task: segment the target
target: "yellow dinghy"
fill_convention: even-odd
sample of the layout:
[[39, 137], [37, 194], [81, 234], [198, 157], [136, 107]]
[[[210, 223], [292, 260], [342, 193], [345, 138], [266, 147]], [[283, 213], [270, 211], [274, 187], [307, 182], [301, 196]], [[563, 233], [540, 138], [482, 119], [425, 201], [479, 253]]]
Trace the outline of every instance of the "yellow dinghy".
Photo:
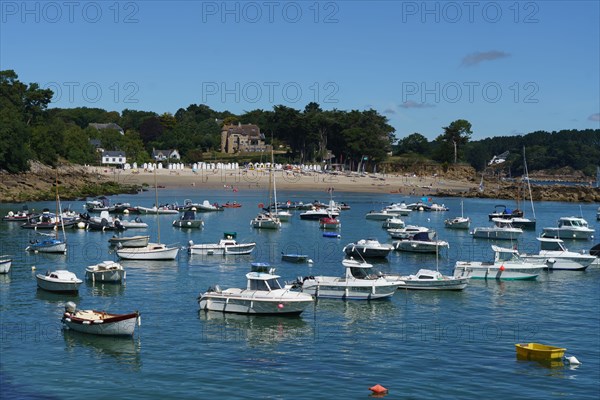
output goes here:
[[552, 346], [536, 343], [519, 343], [515, 344], [516, 350], [517, 358], [521, 360], [542, 361], [558, 361], [562, 359], [567, 348], [563, 348]]

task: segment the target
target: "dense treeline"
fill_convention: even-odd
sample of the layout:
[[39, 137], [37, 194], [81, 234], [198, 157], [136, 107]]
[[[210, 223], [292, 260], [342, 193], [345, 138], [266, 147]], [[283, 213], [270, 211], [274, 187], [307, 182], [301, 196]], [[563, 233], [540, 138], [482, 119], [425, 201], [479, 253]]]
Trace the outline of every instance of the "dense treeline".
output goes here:
[[[461, 119], [451, 122], [436, 139], [430, 142], [423, 134], [415, 133], [399, 140], [395, 146], [394, 128], [388, 124], [387, 118], [372, 110], [322, 110], [317, 103], [311, 102], [302, 111], [279, 104], [271, 110], [252, 110], [238, 116], [228, 111], [218, 112], [205, 105], [192, 105], [178, 110], [175, 114], [125, 109], [121, 112], [82, 107], [68, 109], [48, 108], [53, 95], [51, 90], [41, 88], [35, 83], [23, 84], [13, 70], [0, 71], [0, 169], [15, 172], [26, 170], [30, 159], [38, 160], [48, 165], [55, 165], [60, 158], [80, 165], [98, 163], [100, 156], [95, 146], [108, 150], [123, 150], [129, 162], [149, 162], [152, 149], [177, 149], [185, 162], [201, 162], [206, 152], [219, 153], [221, 127], [225, 124], [257, 124], [269, 142], [279, 151], [278, 162], [321, 162], [342, 163], [355, 170], [361, 163], [370, 169], [386, 159], [391, 150], [405, 158], [427, 159], [447, 164], [465, 161], [479, 170], [483, 169], [494, 155], [510, 151], [506, 165], [510, 165], [514, 175], [522, 173], [522, 148], [526, 147], [529, 170], [552, 169], [568, 166], [593, 176], [600, 157], [600, 130], [545, 132], [536, 132], [525, 135], [489, 138], [471, 142], [472, 126], [468, 121]], [[123, 129], [98, 129], [91, 127], [91, 123], [114, 123]]]
[[[463, 148], [459, 153], [458, 161], [466, 162], [478, 170], [483, 170], [494, 156], [509, 151], [506, 161], [502, 166], [510, 167], [512, 175], [518, 176], [523, 174], [524, 165], [523, 160], [523, 148], [525, 148], [527, 164], [529, 171], [545, 170], [553, 170], [568, 167], [581, 171], [588, 176], [595, 176], [596, 166], [600, 164], [600, 130], [563, 130], [556, 132], [537, 131], [525, 135], [505, 136], [498, 136], [477, 141], [465, 142]], [[440, 162], [451, 162], [449, 157], [452, 153], [446, 148], [443, 152], [442, 137], [430, 142], [422, 135], [418, 133], [414, 133], [399, 141], [395, 152], [399, 155], [427, 158]]]
[[[82, 164], [99, 162], [99, 155], [94, 144], [106, 150], [121, 150], [126, 152], [128, 161], [141, 163], [149, 161], [152, 149], [177, 149], [186, 162], [201, 161], [205, 152], [219, 152], [221, 127], [225, 124], [249, 123], [258, 124], [268, 143], [287, 154], [278, 156], [280, 161], [295, 162], [320, 161], [342, 162], [355, 166], [364, 161], [373, 165], [385, 159], [395, 140], [394, 129], [387, 122], [387, 118], [373, 110], [361, 111], [323, 111], [316, 102], [308, 104], [303, 111], [280, 105], [274, 107], [272, 111], [254, 110], [238, 116], [227, 111], [218, 112], [205, 105], [191, 105], [185, 109], [181, 108], [175, 114], [165, 113], [161, 115], [148, 111], [124, 110], [120, 113], [96, 108], [48, 109], [53, 94], [51, 90], [44, 90], [34, 83], [27, 85], [20, 82], [14, 70], [0, 71], [0, 169], [16, 172], [27, 169], [28, 160], [35, 159], [52, 166], [59, 158]], [[89, 123], [114, 123], [123, 129], [97, 129]]]

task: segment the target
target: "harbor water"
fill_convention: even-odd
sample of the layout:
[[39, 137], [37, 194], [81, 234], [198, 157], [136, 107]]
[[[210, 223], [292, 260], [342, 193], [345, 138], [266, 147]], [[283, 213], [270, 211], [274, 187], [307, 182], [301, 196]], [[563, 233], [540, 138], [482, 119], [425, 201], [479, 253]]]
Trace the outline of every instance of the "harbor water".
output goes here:
[[[342, 275], [343, 246], [360, 239], [373, 238], [392, 243], [379, 221], [365, 220], [365, 214], [392, 202], [417, 202], [420, 198], [386, 194], [335, 193], [334, 200], [350, 204], [351, 210], [341, 212], [340, 238], [325, 238], [316, 221], [299, 220], [299, 211], [277, 231], [254, 230], [249, 223], [268, 199], [264, 191], [223, 189], [209, 192], [160, 189], [160, 202], [183, 204], [183, 200], [242, 203], [243, 207], [211, 213], [199, 213], [205, 224], [203, 230], [183, 230], [172, 226], [174, 215], [140, 215], [150, 228], [126, 231], [124, 235], [149, 234], [154, 242], [160, 225], [160, 242], [182, 246], [176, 261], [120, 261], [127, 271], [125, 285], [83, 283], [77, 296], [38, 291], [34, 274], [56, 269], [68, 269], [84, 280], [86, 266], [117, 258], [107, 243], [112, 233], [66, 230], [67, 255], [29, 254], [24, 250], [37, 233], [20, 228], [18, 223], [0, 222], [0, 253], [14, 257], [10, 274], [0, 275], [0, 398], [41, 399], [153, 399], [213, 399], [368, 398], [370, 385], [380, 384], [389, 389], [388, 398], [434, 399], [447, 398], [551, 399], [556, 398], [598, 399], [600, 376], [600, 267], [596, 264], [581, 272], [566, 271], [544, 272], [534, 281], [472, 280], [463, 292], [399, 291], [389, 300], [367, 302], [319, 300], [299, 317], [247, 316], [198, 311], [197, 297], [210, 286], [243, 287], [251, 261], [270, 262], [285, 282], [307, 275]], [[444, 229], [444, 219], [461, 215], [460, 198], [433, 198], [451, 208], [445, 212], [413, 212], [404, 222], [433, 228], [451, 246], [437, 256], [392, 252], [385, 261], [373, 262], [380, 271], [409, 275], [421, 268], [437, 269], [451, 275], [455, 261], [493, 260], [492, 243], [537, 253], [540, 244], [534, 239], [544, 227], [555, 226], [560, 216], [583, 216], [595, 230], [594, 240], [564, 241], [569, 250], [587, 251], [600, 240], [600, 221], [596, 221], [597, 204], [536, 202], [537, 231], [526, 231], [517, 242], [473, 239], [468, 232]], [[96, 337], [62, 329], [60, 321], [66, 301], [73, 301], [81, 308], [121, 313], [141, 311], [141, 324], [133, 338]], [[578, 357], [582, 364], [577, 367], [568, 364], [548, 365], [516, 359], [515, 343], [536, 342], [567, 348], [565, 355]], [[258, 243], [251, 256], [189, 255], [184, 248], [190, 240], [196, 243], [216, 243], [225, 232], [237, 232], [237, 241]], [[499, 202], [515, 209], [515, 202], [483, 199], [464, 199], [464, 214], [472, 219], [471, 228], [490, 225], [488, 215]], [[329, 201], [327, 192], [280, 191], [279, 201]], [[154, 191], [139, 194], [112, 196], [110, 201], [150, 207], [154, 204]], [[281, 253], [307, 254], [313, 264], [282, 263]], [[55, 202], [28, 203], [29, 209], [55, 209]], [[63, 201], [63, 206], [83, 212], [84, 201]], [[1, 204], [0, 215], [19, 209], [21, 204]], [[530, 205], [522, 205], [527, 218], [533, 218]]]

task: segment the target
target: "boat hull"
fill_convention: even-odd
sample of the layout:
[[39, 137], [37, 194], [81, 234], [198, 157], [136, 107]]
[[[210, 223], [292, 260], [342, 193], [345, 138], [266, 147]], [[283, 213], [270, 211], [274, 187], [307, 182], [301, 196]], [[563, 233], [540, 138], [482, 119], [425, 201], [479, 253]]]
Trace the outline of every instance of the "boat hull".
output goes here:
[[36, 277], [38, 287], [44, 290], [53, 292], [70, 293], [74, 293], [78, 292], [79, 287], [83, 281], [79, 280], [70, 282], [62, 281], [55, 281], [47, 279], [44, 275], [37, 274]]
[[390, 254], [391, 249], [385, 248], [381, 249], [375, 248], [369, 248], [351, 245], [346, 247], [344, 251], [346, 255], [351, 256], [371, 258], [385, 258]]
[[277, 229], [281, 228], [281, 222], [277, 221], [259, 220], [252, 220], [250, 225], [254, 228], [263, 229]]
[[544, 345], [536, 343], [520, 343], [515, 345], [517, 358], [521, 360], [540, 361], [560, 361], [563, 357], [566, 349], [553, 346]]
[[568, 230], [557, 228], [544, 228], [543, 230], [542, 237], [555, 238], [565, 239], [584, 240], [591, 240], [593, 237], [594, 230]]
[[522, 255], [523, 259], [528, 262], [547, 265], [548, 270], [561, 270], [582, 271], [588, 268], [595, 259], [592, 257], [580, 257], [574, 258], [546, 255]]
[[5, 274], [9, 272], [11, 267], [12, 261], [11, 259], [1, 259], [0, 262], [0, 274]]
[[243, 244], [227, 246], [206, 244], [208, 245], [194, 245], [189, 248], [189, 253], [199, 255], [244, 255], [252, 253], [256, 245], [254, 242], [250, 244]]
[[201, 220], [176, 220], [172, 222], [174, 227], [184, 228], [197, 229], [201, 229], [203, 226], [203, 221]]
[[394, 243], [395, 250], [399, 251], [419, 253], [434, 253], [439, 252], [441, 248], [448, 248], [448, 243], [446, 242], [440, 243], [420, 241], [410, 240], [401, 240]]
[[109, 239], [109, 243], [113, 245], [119, 245], [119, 244], [123, 247], [133, 248], [134, 247], [144, 247], [148, 245], [149, 240], [149, 236], [139, 236], [137, 237], [133, 237], [113, 238]]
[[[298, 296], [298, 299], [286, 299], [274, 297], [263, 297], [259, 295], [253, 295], [248, 290], [247, 295], [243, 291], [236, 295], [228, 295], [224, 293], [205, 293], [199, 300], [199, 306], [201, 310], [214, 311], [227, 313], [246, 314], [275, 315], [300, 315], [313, 301], [312, 297]], [[297, 294], [302, 296], [302, 293]]]
[[89, 334], [109, 336], [129, 336], [133, 335], [136, 325], [139, 324], [139, 314], [136, 313], [120, 315], [104, 319], [93, 319], [95, 320], [77, 318], [69, 313], [65, 313], [62, 319], [62, 323], [69, 329], [80, 332]]
[[481, 229], [476, 228], [472, 234], [474, 238], [488, 239], [505, 240], [517, 240], [521, 236], [522, 232], [505, 231], [497, 230], [489, 230], [485, 228]]
[[125, 248], [117, 250], [116, 252], [119, 257], [123, 259], [134, 260], [173, 260], [177, 257], [179, 249], [178, 247], [162, 247], [158, 248], [152, 245], [145, 246], [147, 247], [131, 248]]
[[457, 261], [455, 267], [453, 277], [464, 277], [468, 276], [472, 279], [485, 279], [508, 280], [535, 280], [544, 268], [542, 265], [537, 266], [511, 266], [507, 263], [500, 265], [490, 263], [470, 262], [465, 262]]
[[354, 279], [346, 280], [345, 278], [329, 277], [311, 277], [303, 280], [301, 288], [303, 293], [309, 294], [317, 298], [339, 299], [346, 300], [371, 300], [382, 299], [391, 297], [402, 284], [399, 282], [390, 282], [382, 278], [371, 280]]
[[126, 278], [126, 273], [124, 269], [120, 266], [113, 268], [103, 268], [98, 265], [90, 266], [91, 267], [86, 268], [86, 279], [90, 280], [94, 282], [111, 283], [116, 283], [121, 282]]
[[44, 241], [42, 242], [33, 244], [28, 246], [26, 250], [35, 252], [44, 253], [66, 253], [67, 249], [67, 244], [61, 241], [57, 242], [51, 241], [46, 242]]

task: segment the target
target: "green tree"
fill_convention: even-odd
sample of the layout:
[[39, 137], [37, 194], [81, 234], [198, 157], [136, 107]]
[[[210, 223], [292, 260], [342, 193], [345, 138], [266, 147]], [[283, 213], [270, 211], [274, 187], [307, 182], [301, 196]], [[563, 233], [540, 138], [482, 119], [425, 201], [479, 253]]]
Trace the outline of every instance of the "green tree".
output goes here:
[[457, 162], [462, 151], [462, 147], [468, 143], [472, 134], [471, 123], [463, 119], [453, 121], [448, 127], [443, 127], [444, 133], [436, 138], [436, 142], [438, 143], [437, 151], [435, 155], [435, 159], [440, 162]]

